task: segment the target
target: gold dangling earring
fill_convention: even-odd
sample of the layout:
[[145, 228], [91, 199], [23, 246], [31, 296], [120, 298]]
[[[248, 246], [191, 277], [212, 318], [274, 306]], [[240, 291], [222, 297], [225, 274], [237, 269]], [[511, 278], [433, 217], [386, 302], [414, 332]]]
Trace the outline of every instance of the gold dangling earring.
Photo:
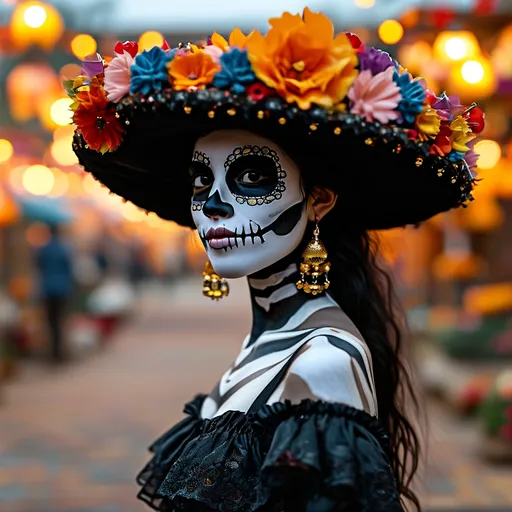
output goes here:
[[211, 261], [206, 261], [205, 269], [202, 273], [203, 279], [203, 295], [213, 300], [219, 300], [229, 295], [229, 286], [226, 280], [222, 278], [217, 274], [215, 272], [210, 262]]
[[330, 269], [330, 264], [327, 260], [328, 254], [324, 245], [319, 239], [319, 229], [317, 221], [313, 233], [313, 237], [304, 250], [302, 255], [303, 261], [300, 265], [300, 272], [301, 280], [296, 283], [297, 288], [305, 293], [315, 295], [323, 293], [330, 285], [328, 277], [328, 273]]

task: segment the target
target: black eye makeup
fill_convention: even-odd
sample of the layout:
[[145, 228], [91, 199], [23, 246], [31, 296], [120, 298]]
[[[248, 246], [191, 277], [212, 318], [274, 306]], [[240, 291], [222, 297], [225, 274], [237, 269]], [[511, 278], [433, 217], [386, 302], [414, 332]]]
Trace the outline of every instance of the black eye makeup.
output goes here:
[[252, 206], [270, 203], [281, 198], [285, 188], [284, 179], [287, 173], [282, 169], [277, 152], [267, 147], [246, 145], [242, 147], [237, 147], [227, 158], [224, 164], [226, 172], [226, 182], [232, 194], [238, 203]]
[[202, 210], [202, 204], [200, 203], [207, 200], [211, 187], [214, 181], [213, 171], [210, 166], [210, 158], [204, 153], [195, 151], [189, 169], [191, 181], [193, 189], [192, 202], [192, 210]]

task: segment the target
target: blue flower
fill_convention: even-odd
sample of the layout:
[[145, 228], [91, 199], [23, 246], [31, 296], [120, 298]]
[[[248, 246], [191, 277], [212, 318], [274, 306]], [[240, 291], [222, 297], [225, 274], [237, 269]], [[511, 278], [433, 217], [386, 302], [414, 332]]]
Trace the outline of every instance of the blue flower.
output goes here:
[[448, 155], [448, 159], [453, 162], [456, 162], [463, 159], [466, 155], [466, 153], [455, 151], [451, 151]]
[[131, 68], [130, 94], [140, 93], [146, 95], [153, 91], [157, 91], [169, 84], [167, 64], [171, 61], [175, 53], [167, 53], [159, 47], [153, 47], [150, 51], [145, 50], [137, 56], [134, 63]]
[[247, 55], [247, 51], [235, 47], [223, 54], [220, 58], [221, 70], [214, 77], [213, 82], [213, 86], [220, 89], [229, 88], [237, 94], [243, 93], [247, 84], [254, 82], [256, 78]]
[[397, 110], [401, 113], [404, 120], [410, 124], [414, 123], [416, 116], [420, 114], [423, 110], [426, 94], [420, 82], [411, 79], [410, 75], [406, 72], [401, 74], [395, 71], [393, 77], [394, 80], [399, 87], [402, 98], [397, 108]]

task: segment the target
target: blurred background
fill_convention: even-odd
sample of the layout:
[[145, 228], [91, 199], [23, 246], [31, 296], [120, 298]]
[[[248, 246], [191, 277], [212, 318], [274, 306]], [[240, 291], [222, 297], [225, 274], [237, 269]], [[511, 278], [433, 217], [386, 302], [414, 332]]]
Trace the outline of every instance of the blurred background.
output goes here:
[[[148, 49], [166, 39], [170, 44], [205, 39], [213, 29], [225, 34], [235, 25], [245, 30], [266, 28], [266, 20], [286, 10], [302, 12], [304, 0], [261, 0], [257, 2], [148, 0], [64, 0], [46, 1], [0, 0], [0, 512], [141, 512], [146, 508], [135, 500], [134, 477], [147, 458], [145, 447], [160, 433], [181, 417], [182, 404], [198, 392], [207, 392], [236, 355], [251, 318], [245, 282], [233, 281], [231, 296], [217, 304], [201, 296], [201, 271], [206, 258], [193, 233], [144, 213], [112, 196], [79, 168], [71, 148], [70, 103], [61, 86], [62, 79], [79, 75], [79, 60], [96, 52], [109, 56], [117, 40], [139, 40], [139, 49]], [[436, 93], [446, 90], [466, 101], [478, 101], [487, 113], [486, 128], [476, 150], [481, 155], [476, 200], [468, 208], [436, 218], [417, 229], [398, 230], [380, 234], [386, 259], [391, 267], [408, 316], [419, 385], [424, 389], [423, 406], [429, 420], [426, 459], [418, 487], [426, 510], [512, 510], [512, 0], [311, 0], [308, 5], [329, 15], [338, 29], [356, 32], [365, 43], [385, 48], [413, 73], [425, 77]]]

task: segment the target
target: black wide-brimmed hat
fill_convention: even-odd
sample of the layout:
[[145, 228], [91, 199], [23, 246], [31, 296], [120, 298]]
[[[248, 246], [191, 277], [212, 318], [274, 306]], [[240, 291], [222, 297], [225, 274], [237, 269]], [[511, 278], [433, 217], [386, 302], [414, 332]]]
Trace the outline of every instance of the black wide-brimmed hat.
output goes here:
[[265, 36], [256, 31], [246, 36], [236, 28], [227, 40], [216, 33], [202, 46], [187, 44], [171, 50], [167, 45], [139, 53], [136, 42], [117, 43], [114, 57], [108, 63], [98, 56], [97, 61], [84, 63], [83, 75], [65, 85], [74, 102], [73, 122], [77, 127], [73, 146], [81, 165], [109, 189], [143, 209], [192, 228], [191, 203], [192, 188], [188, 171], [196, 139], [215, 130], [240, 129], [257, 133], [275, 142], [292, 157], [309, 183], [329, 187], [339, 194], [336, 210], [341, 222], [351, 222], [365, 229], [385, 229], [417, 223], [471, 201], [476, 159], [473, 147], [475, 137], [483, 128], [483, 113], [476, 105], [462, 106], [456, 96], [435, 96], [421, 79], [413, 77], [385, 52], [363, 46], [355, 34], [334, 35], [332, 23], [325, 16], [305, 10], [303, 16], [287, 14], [270, 21], [271, 28]]

